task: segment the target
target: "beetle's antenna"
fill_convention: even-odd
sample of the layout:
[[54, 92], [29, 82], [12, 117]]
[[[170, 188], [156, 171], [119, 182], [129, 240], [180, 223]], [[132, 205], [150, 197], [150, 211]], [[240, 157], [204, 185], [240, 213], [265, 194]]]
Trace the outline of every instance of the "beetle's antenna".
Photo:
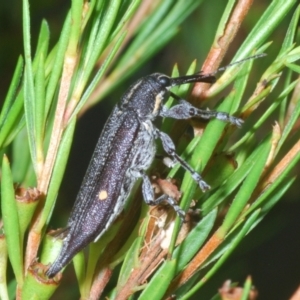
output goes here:
[[246, 61], [258, 58], [264, 57], [268, 54], [264, 53], [262, 53], [260, 54], [254, 55], [238, 61], [232, 63], [225, 66], [219, 68], [215, 71], [209, 74], [210, 75], [214, 75], [225, 70], [230, 67], [237, 64], [240, 64]]
[[240, 64], [251, 59], [254, 59], [266, 56], [265, 52], [260, 54], [254, 55], [238, 61], [232, 63], [225, 66], [219, 68], [215, 71], [211, 73], [205, 74], [203, 74], [203, 71], [198, 72], [192, 75], [181, 76], [181, 77], [170, 78], [170, 86], [174, 86], [189, 83], [199, 82], [214, 83], [216, 80], [215, 76], [216, 74], [225, 70], [228, 68], [238, 64]]

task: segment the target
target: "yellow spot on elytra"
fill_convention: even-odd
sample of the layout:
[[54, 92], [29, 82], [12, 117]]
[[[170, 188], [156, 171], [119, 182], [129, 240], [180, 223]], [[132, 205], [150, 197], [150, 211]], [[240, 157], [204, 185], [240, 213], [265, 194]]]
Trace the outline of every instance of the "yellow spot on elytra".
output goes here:
[[108, 196], [108, 195], [106, 190], [101, 190], [99, 193], [99, 200], [102, 200], [100, 201], [105, 200], [106, 200]]

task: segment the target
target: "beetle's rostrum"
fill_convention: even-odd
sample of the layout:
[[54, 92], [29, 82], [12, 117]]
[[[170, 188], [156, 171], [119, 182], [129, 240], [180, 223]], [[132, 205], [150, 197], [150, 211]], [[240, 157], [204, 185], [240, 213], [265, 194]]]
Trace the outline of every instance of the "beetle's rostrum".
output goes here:
[[[200, 73], [174, 78], [158, 73], [154, 73], [139, 80], [130, 87], [113, 110], [105, 125], [97, 144], [67, 224], [68, 232], [64, 241], [60, 254], [48, 270], [46, 274], [51, 277], [58, 273], [63, 267], [67, 265], [76, 254], [90, 243], [100, 238], [108, 229], [123, 209], [125, 202], [137, 179], [142, 178], [142, 191], [145, 203], [149, 205], [156, 205], [164, 201], [170, 204], [181, 218], [184, 219], [185, 214], [171, 197], [167, 195], [162, 195], [158, 199], [154, 199], [154, 192], [149, 178], [146, 173], [155, 157], [156, 151], [155, 139], [160, 139], [167, 155], [189, 172], [203, 191], [209, 189], [209, 185], [176, 153], [174, 144], [169, 136], [154, 126], [153, 121], [158, 117], [167, 117], [178, 119], [200, 118], [205, 119], [215, 118], [239, 126], [243, 123], [242, 119], [230, 115], [224, 112], [220, 112], [198, 109], [169, 90], [173, 86], [196, 82], [203, 82], [212, 83], [216, 81], [214, 76]], [[164, 102], [170, 95], [179, 103], [170, 108], [164, 107]]]

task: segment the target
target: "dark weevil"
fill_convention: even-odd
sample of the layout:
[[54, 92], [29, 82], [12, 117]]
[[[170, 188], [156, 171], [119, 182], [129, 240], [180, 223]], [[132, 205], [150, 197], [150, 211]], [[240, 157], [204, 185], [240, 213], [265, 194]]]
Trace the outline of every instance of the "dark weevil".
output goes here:
[[[140, 79], [129, 88], [115, 107], [105, 125], [97, 144], [67, 224], [67, 234], [59, 255], [46, 273], [48, 277], [52, 277], [71, 261], [76, 254], [90, 243], [100, 238], [111, 225], [123, 209], [125, 202], [137, 179], [143, 178], [142, 191], [145, 202], [149, 205], [156, 205], [164, 201], [170, 204], [181, 218], [184, 219], [185, 213], [169, 195], [163, 195], [154, 200], [154, 192], [149, 177], [145, 174], [155, 157], [156, 151], [155, 139], [160, 139], [167, 155], [189, 172], [203, 191], [209, 190], [209, 185], [181, 158], [176, 154], [174, 144], [169, 136], [155, 127], [153, 121], [158, 117], [168, 117], [176, 119], [184, 119], [197, 118], [208, 119], [215, 118], [241, 127], [243, 119], [232, 116], [227, 113], [198, 109], [170, 91], [171, 87], [189, 83], [201, 82], [214, 83], [216, 72], [226, 69], [226, 66], [211, 74], [198, 73], [193, 75], [172, 78], [160, 73], [155, 73]], [[169, 109], [164, 106], [164, 101], [170, 96], [179, 102]]]

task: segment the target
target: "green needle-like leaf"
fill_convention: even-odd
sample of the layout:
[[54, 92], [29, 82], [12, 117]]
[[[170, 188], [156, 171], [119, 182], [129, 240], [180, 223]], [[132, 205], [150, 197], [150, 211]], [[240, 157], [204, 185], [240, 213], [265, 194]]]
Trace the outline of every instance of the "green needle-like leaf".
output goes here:
[[10, 112], [12, 106], [16, 96], [18, 85], [19, 87], [21, 77], [23, 70], [24, 65], [23, 58], [20, 56], [18, 60], [16, 68], [10, 85], [9, 90], [5, 99], [4, 102], [1, 112], [0, 117], [0, 134], [1, 136], [3, 124], [6, 122], [8, 113]]
[[53, 170], [52, 179], [50, 183], [46, 200], [42, 216], [38, 225], [39, 231], [42, 230], [43, 226], [48, 222], [55, 204], [56, 199], [57, 195], [65, 169], [71, 146], [73, 140], [73, 136], [75, 127], [75, 123], [76, 119], [74, 118], [69, 124], [64, 134], [59, 148], [55, 165]]
[[118, 280], [117, 289], [121, 289], [126, 283], [128, 279], [129, 276], [134, 268], [138, 266], [139, 262], [138, 257], [140, 249], [141, 246], [143, 241], [141, 238], [137, 238], [133, 243], [128, 252], [127, 253], [126, 257], [124, 258], [124, 262], [122, 266]]
[[188, 299], [199, 289], [207, 282], [207, 280], [211, 278], [232, 253], [233, 251], [241, 241], [246, 234], [248, 233], [254, 222], [255, 222], [259, 215], [260, 210], [257, 210], [248, 218], [244, 225], [240, 230], [235, 238], [234, 238], [229, 247], [225, 253], [210, 270], [206, 273], [204, 278], [197, 283], [192, 289], [180, 298], [183, 299]]
[[176, 258], [165, 262], [164, 272], [159, 272], [154, 275], [151, 281], [152, 283], [151, 288], [146, 288], [142, 293], [138, 299], [141, 300], [162, 299], [175, 273], [177, 262]]
[[4, 234], [1, 234], [0, 237], [0, 298], [3, 300], [9, 300], [6, 277], [7, 267], [8, 256], [7, 253], [7, 248], [6, 239]]
[[40, 166], [44, 161], [43, 148], [45, 121], [45, 80], [45, 63], [44, 61], [46, 52], [40, 54], [39, 60], [38, 67], [35, 80], [35, 96], [36, 102], [35, 107], [36, 133], [37, 155], [37, 162]]
[[224, 237], [245, 207], [246, 204], [255, 188], [258, 183], [265, 166], [266, 161], [268, 157], [270, 149], [270, 143], [269, 139], [264, 139], [263, 146], [260, 151], [254, 164], [238, 192], [228, 211], [226, 215], [223, 224], [219, 230], [219, 234]]
[[10, 261], [11, 262], [16, 279], [19, 285], [22, 286], [23, 282], [23, 252], [21, 248], [21, 242], [22, 238], [20, 235], [20, 227], [17, 208], [15, 197], [12, 174], [10, 169], [9, 162], [6, 156], [3, 157], [2, 166], [1, 193], [1, 207], [2, 213], [3, 223], [7, 245], [7, 249]]
[[29, 140], [29, 146], [31, 154], [32, 161], [34, 166], [35, 172], [37, 172], [36, 135], [35, 105], [34, 79], [33, 68], [32, 69], [31, 48], [30, 25], [29, 1], [28, 0], [23, 0], [23, 26], [25, 62], [24, 85], [24, 104], [25, 114], [27, 129]]
[[[45, 115], [47, 116], [49, 112], [53, 99], [54, 94], [57, 89], [63, 66], [63, 62], [69, 39], [71, 28], [71, 16], [72, 15], [68, 14], [65, 21], [58, 44], [49, 56], [54, 61], [46, 61], [46, 66], [51, 65], [51, 72], [46, 92]], [[51, 57], [55, 55], [55, 58]]]

